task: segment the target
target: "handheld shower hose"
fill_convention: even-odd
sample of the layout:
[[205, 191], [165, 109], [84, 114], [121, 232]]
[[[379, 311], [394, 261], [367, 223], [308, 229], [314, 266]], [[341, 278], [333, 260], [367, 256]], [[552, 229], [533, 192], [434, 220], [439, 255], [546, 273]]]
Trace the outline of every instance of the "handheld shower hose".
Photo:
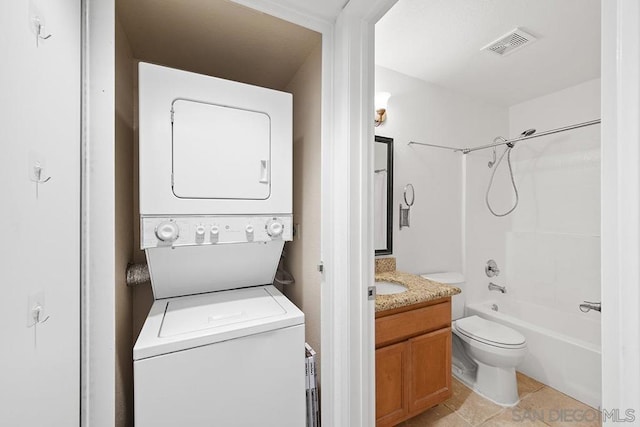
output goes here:
[[[514, 178], [512, 166], [511, 161], [511, 150], [513, 149], [513, 145], [509, 145], [504, 151], [497, 161], [493, 166], [493, 171], [492, 171], [485, 197], [486, 204], [489, 210], [494, 216], [499, 217], [503, 217], [508, 215], [515, 210], [518, 205], [519, 201], [519, 196], [517, 187]], [[506, 153], [507, 157], [507, 161], [512, 185], [514, 190], [515, 196], [515, 202], [513, 206], [507, 211], [503, 213], [499, 213], [495, 212], [491, 206], [489, 199], [489, 193], [491, 189], [495, 175]]]
[[[508, 215], [514, 211], [518, 205], [519, 201], [519, 193], [515, 181], [511, 161], [511, 151], [514, 147], [514, 142], [510, 142], [501, 136], [494, 139], [494, 143], [503, 142], [501, 143], [506, 143], [507, 147], [498, 160], [495, 160], [495, 146], [494, 149], [494, 160], [489, 162], [489, 168], [493, 167], [493, 169], [485, 196], [485, 202], [490, 212], [497, 217], [503, 217]], [[498, 213], [494, 211], [490, 204], [489, 197], [489, 193], [491, 189], [496, 172], [506, 153], [507, 157], [507, 161], [511, 180], [515, 196], [515, 203], [509, 210], [503, 213]], [[532, 128], [522, 132], [518, 140], [533, 135], [537, 130]]]

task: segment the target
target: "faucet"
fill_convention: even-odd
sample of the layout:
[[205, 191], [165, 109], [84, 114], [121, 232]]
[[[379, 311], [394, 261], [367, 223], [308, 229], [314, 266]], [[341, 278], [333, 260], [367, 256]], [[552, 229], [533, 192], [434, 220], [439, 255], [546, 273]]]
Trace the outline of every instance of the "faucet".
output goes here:
[[490, 291], [495, 290], [500, 292], [504, 294], [505, 292], [506, 294], [506, 286], [500, 286], [490, 282], [488, 286], [488, 288]]
[[579, 309], [584, 313], [586, 313], [592, 310], [596, 311], [601, 312], [601, 302], [594, 302], [584, 301], [584, 303], [579, 305]]

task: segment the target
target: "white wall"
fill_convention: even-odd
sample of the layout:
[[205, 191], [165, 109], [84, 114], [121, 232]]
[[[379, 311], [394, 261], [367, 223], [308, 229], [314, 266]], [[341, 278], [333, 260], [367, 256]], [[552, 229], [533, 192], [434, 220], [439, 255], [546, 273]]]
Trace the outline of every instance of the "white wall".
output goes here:
[[[494, 106], [379, 66], [376, 69], [376, 92], [385, 91], [392, 93], [387, 110], [387, 120], [376, 129], [376, 134], [394, 139], [393, 255], [397, 258], [397, 270], [414, 273], [463, 270], [463, 155], [446, 150], [407, 144], [412, 141], [460, 147], [479, 144], [493, 138], [497, 132], [506, 132], [508, 124], [507, 112], [505, 108]], [[403, 189], [408, 182], [415, 186], [415, 203], [411, 210], [411, 227], [399, 230], [398, 219], [398, 208], [403, 198]]]
[[[81, 9], [78, 1], [32, 1], [26, 2], [3, 2], [0, 8], [0, 50], [2, 54], [0, 73], [1, 114], [0, 139], [0, 178], [3, 183], [0, 193], [0, 221], [3, 225], [3, 243], [0, 247], [1, 290], [0, 307], [0, 336], [2, 340], [0, 362], [0, 426], [78, 426], [80, 422], [80, 168]], [[35, 17], [44, 25], [43, 35], [53, 35], [36, 46]], [[37, 161], [43, 167], [41, 178], [52, 178], [46, 183], [40, 184], [37, 196], [34, 169]], [[40, 320], [49, 320], [33, 327], [32, 308], [38, 304], [43, 308]]]

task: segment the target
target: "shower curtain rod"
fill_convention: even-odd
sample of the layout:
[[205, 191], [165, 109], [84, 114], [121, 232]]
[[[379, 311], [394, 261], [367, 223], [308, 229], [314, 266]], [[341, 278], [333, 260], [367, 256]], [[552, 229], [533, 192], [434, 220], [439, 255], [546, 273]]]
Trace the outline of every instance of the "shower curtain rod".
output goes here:
[[528, 136], [523, 136], [509, 140], [504, 140], [485, 145], [472, 148], [458, 148], [426, 143], [422, 143], [413, 141], [409, 142], [408, 145], [416, 144], [417, 145], [426, 146], [451, 150], [455, 152], [462, 152], [464, 155], [474, 151], [491, 148], [502, 145], [513, 144], [517, 142], [553, 134], [575, 129], [602, 123], [600, 119], [585, 122], [567, 126], [551, 130], [533, 134]]

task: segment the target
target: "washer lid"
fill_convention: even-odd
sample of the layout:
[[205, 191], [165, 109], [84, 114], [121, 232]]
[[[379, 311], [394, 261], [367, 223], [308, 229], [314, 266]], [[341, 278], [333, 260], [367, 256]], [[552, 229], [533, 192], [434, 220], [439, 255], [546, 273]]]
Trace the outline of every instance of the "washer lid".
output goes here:
[[484, 319], [476, 315], [457, 320], [455, 324], [458, 331], [471, 338], [488, 344], [500, 346], [520, 346], [525, 344], [525, 338], [522, 334], [515, 330], [495, 322]]
[[172, 298], [155, 301], [134, 347], [134, 360], [138, 360], [184, 350], [250, 335], [267, 332], [304, 323], [304, 314], [272, 285]]
[[171, 300], [167, 302], [163, 321], [158, 336], [162, 338], [206, 330], [213, 331], [222, 327], [255, 321], [285, 314], [285, 309], [263, 288], [251, 288], [240, 290], [236, 292], [216, 292], [193, 297], [189, 297]]

